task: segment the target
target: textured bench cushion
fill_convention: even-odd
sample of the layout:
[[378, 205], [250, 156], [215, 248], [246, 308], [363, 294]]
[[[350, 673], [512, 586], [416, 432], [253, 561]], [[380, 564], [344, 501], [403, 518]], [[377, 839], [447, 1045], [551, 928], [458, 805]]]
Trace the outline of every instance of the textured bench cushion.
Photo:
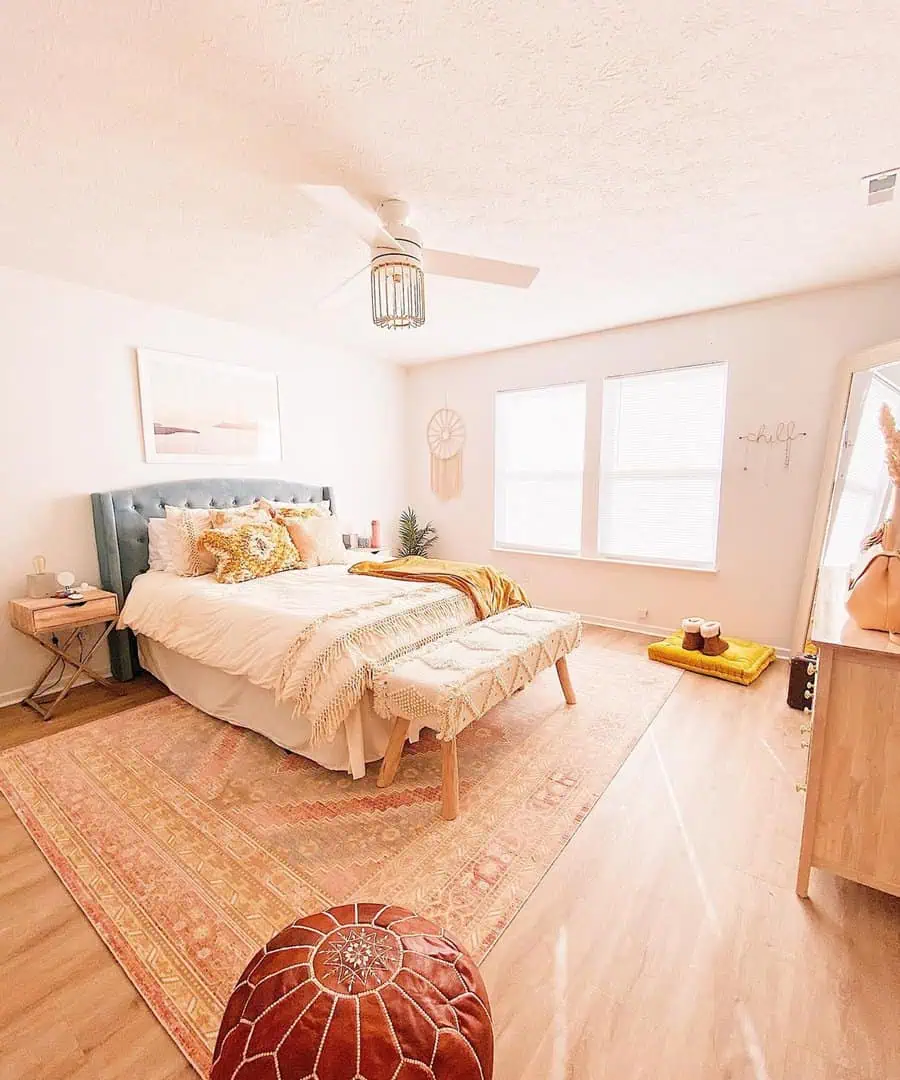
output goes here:
[[516, 608], [457, 630], [378, 669], [374, 679], [374, 708], [382, 717], [401, 717], [432, 727], [443, 741], [453, 739], [462, 729], [533, 680], [539, 672], [551, 666], [579, 645], [583, 629], [578, 614], [535, 608]]

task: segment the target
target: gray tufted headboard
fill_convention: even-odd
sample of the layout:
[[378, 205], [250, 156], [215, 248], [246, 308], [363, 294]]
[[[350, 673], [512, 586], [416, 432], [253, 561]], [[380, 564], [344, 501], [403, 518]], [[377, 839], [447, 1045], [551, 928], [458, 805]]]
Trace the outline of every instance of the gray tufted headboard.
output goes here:
[[[165, 517], [165, 506], [208, 507], [223, 508], [234, 505], [245, 505], [260, 497], [285, 502], [328, 501], [335, 513], [334, 495], [331, 488], [275, 479], [215, 478], [166, 482], [91, 494], [91, 500], [102, 587], [117, 593], [121, 604], [127, 596], [134, 578], [148, 569], [149, 546], [147, 521], [150, 517]], [[129, 630], [111, 633], [109, 643], [112, 672], [118, 680], [132, 679], [139, 669], [136, 642]]]

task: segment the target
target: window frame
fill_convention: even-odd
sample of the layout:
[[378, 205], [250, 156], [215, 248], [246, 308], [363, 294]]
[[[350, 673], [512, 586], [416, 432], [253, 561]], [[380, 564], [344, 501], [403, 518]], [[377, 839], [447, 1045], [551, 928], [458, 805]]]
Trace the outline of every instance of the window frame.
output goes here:
[[[712, 361], [703, 363], [680, 365], [603, 376], [599, 422], [600, 432], [596, 494], [595, 521], [595, 557], [605, 562], [715, 573], [718, 569], [723, 475], [725, 464], [725, 434], [727, 423], [728, 393], [728, 361]], [[604, 418], [607, 384], [613, 381], [671, 374], [699, 369], [700, 368], [720, 368], [724, 370], [724, 383], [720, 427], [718, 438], [719, 460], [715, 480], [715, 498], [714, 555], [712, 560], [668, 559], [664, 557], [606, 553], [602, 549], [601, 509], [603, 504], [604, 477], [610, 473], [640, 475], [642, 470], [611, 470], [604, 466], [604, 449], [606, 445], [607, 433]], [[656, 476], [664, 474], [683, 475], [692, 472], [699, 474], [713, 472], [712, 467], [683, 469], [669, 469], [653, 471]]]
[[[492, 550], [527, 554], [546, 555], [568, 558], [584, 558], [585, 485], [588, 473], [587, 464], [588, 458], [586, 445], [590, 411], [590, 387], [587, 379], [572, 379], [544, 384], [501, 388], [493, 391], [492, 433], [493, 468], [492, 473]], [[497, 539], [498, 479], [499, 470], [497, 440], [497, 416], [500, 396], [505, 394], [536, 392], [574, 386], [583, 388], [584, 398], [584, 429], [582, 437], [581, 496], [579, 535], [577, 548], [557, 548], [509, 542]], [[515, 474], [518, 480], [537, 479], [541, 480], [554, 478], [573, 479], [576, 474], [557, 470], [537, 473], [531, 469]], [[505, 472], [506, 478], [514, 474]]]

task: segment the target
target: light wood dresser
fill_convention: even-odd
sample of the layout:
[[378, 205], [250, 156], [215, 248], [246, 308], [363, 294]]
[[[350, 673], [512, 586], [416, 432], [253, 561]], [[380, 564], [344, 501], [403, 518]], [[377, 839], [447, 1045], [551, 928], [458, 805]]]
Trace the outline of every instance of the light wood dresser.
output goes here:
[[811, 638], [820, 650], [813, 710], [806, 799], [797, 883], [797, 895], [807, 897], [812, 866], [900, 897], [900, 646], [892, 644], [887, 633], [861, 630], [843, 611], [832, 610], [816, 617]]

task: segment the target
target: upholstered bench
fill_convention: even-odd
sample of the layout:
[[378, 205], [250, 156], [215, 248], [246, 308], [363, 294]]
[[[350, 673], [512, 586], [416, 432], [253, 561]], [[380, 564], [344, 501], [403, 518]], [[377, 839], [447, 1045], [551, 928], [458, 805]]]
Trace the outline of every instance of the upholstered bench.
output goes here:
[[374, 677], [374, 706], [379, 715], [395, 721], [378, 780], [379, 788], [393, 783], [411, 722], [434, 729], [442, 743], [442, 816], [450, 821], [458, 815], [459, 789], [456, 738], [468, 725], [533, 681], [540, 672], [555, 664], [567, 705], [576, 701], [567, 665], [567, 655], [581, 643], [582, 622], [578, 614], [520, 606], [450, 633], [379, 668]]

